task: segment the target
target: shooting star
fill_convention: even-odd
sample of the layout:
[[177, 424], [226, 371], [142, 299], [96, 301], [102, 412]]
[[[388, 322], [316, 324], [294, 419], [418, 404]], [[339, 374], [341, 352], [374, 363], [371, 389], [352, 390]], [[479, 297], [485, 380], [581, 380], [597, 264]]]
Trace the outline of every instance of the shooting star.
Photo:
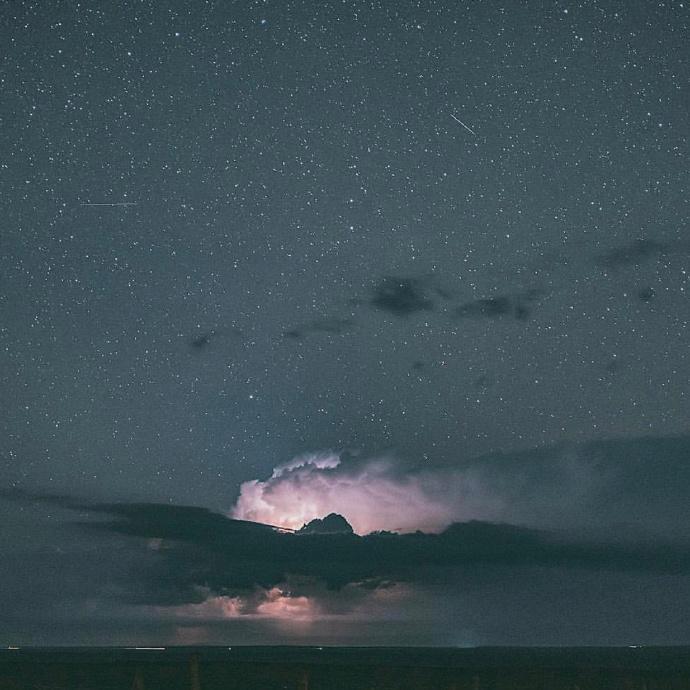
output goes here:
[[453, 114], [451, 112], [450, 116], [474, 136], [477, 136], [475, 132], [468, 126]]
[[111, 203], [82, 203], [79, 205], [84, 206], [92, 207], [99, 206], [120, 206], [125, 207], [137, 205], [137, 202], [115, 202]]

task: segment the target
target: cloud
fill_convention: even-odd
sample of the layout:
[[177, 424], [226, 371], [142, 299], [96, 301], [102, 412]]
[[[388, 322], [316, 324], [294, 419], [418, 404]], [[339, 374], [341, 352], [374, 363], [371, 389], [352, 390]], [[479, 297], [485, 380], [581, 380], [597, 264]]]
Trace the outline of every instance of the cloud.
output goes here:
[[[543, 290], [536, 288], [515, 292], [511, 292], [481, 299], [472, 300], [453, 305], [456, 299], [454, 292], [443, 287], [436, 276], [432, 275], [417, 276], [384, 275], [372, 288], [369, 297], [365, 299], [355, 298], [349, 300], [349, 304], [357, 306], [364, 304], [397, 317], [403, 318], [416, 314], [429, 312], [438, 310], [447, 317], [496, 319], [507, 316], [519, 320], [526, 320], [531, 314], [534, 305], [544, 294]], [[298, 339], [302, 338], [311, 331], [342, 332], [341, 321], [326, 319], [286, 331], [283, 336]], [[346, 320], [343, 325], [349, 327], [350, 321]]]
[[[348, 615], [373, 603], [413, 596], [419, 587], [447, 587], [453, 580], [478, 568], [486, 573], [505, 569], [544, 568], [559, 571], [583, 570], [684, 575], [690, 574], [690, 547], [660, 544], [632, 544], [578, 537], [560, 532], [476, 521], [454, 524], [439, 534], [405, 534], [377, 533], [365, 536], [349, 534], [294, 534], [239, 521], [195, 507], [154, 504], [115, 504], [92, 506], [94, 512], [108, 514], [114, 519], [87, 523], [86, 528], [97, 533], [118, 534], [139, 539], [140, 549], [147, 554], [133, 573], [128, 589], [119, 588], [123, 604], [166, 608], [183, 617], [237, 618], [250, 617], [313, 620], [328, 615]], [[154, 536], [164, 544], [153, 553], [146, 547]]]
[[369, 302], [371, 306], [399, 317], [405, 317], [417, 312], [431, 311], [436, 307], [429, 293], [429, 281], [422, 278], [387, 276], [374, 286]]
[[[464, 523], [455, 523], [439, 534], [379, 532], [363, 536], [348, 533], [320, 534], [282, 532], [268, 526], [235, 520], [202, 508], [161, 504], [117, 504], [95, 504], [88, 509], [95, 513], [109, 515], [111, 519], [78, 523], [93, 533], [125, 535], [139, 540], [140, 549], [147, 555], [148, 572], [138, 574], [146, 584], [136, 583], [129, 595], [129, 602], [161, 605], [202, 604], [211, 596], [241, 597], [243, 602], [237, 613], [256, 611], [266, 594], [278, 586], [290, 596], [308, 596], [322, 588], [329, 591], [348, 588], [352, 598], [397, 582], [432, 582], [437, 578], [432, 571], [483, 564], [507, 566], [529, 566], [679, 573], [690, 573], [690, 549], [683, 545], [619, 543], [552, 530], [539, 530], [513, 525], [472, 520]], [[153, 552], [150, 547], [152, 539], [159, 540]]]
[[519, 320], [526, 320], [531, 315], [531, 305], [537, 301], [542, 294], [540, 290], [534, 289], [528, 291], [511, 294], [500, 295], [495, 297], [470, 301], [460, 305], [454, 309], [455, 315], [461, 318], [481, 318], [494, 319], [507, 316]]
[[[364, 534], [376, 530], [416, 531], [437, 531], [456, 520], [470, 518], [478, 506], [473, 505], [471, 479], [467, 478], [466, 489], [456, 483], [454, 495], [450, 498], [444, 488], [444, 473], [401, 473], [399, 465], [391, 458], [374, 458], [361, 461], [350, 458], [343, 464], [340, 455], [324, 453], [302, 456], [276, 469], [267, 481], [254, 480], [241, 484], [239, 497], [231, 513], [234, 518], [257, 521], [297, 530], [311, 520], [334, 512], [345, 516], [357, 533]], [[465, 511], [459, 508], [455, 499], [464, 501]]]
[[[126, 524], [137, 525], [137, 534], [148, 539], [182, 538], [191, 542], [202, 540], [209, 529], [231, 540], [239, 530], [274, 534], [269, 525], [297, 529], [311, 520], [333, 513], [342, 514], [360, 536], [377, 530], [440, 533], [456, 522], [479, 521], [507, 523], [535, 529], [554, 529], [606, 537], [613, 534], [653, 540], [670, 536], [690, 539], [690, 436], [649, 437], [544, 447], [505, 454], [499, 453], [441, 464], [425, 461], [419, 465], [388, 455], [366, 457], [331, 451], [301, 455], [275, 469], [269, 477], [243, 482], [229, 514], [234, 521], [200, 507], [127, 503], [94, 503], [59, 495], [36, 494], [20, 489], [5, 489], [0, 496], [26, 504], [36, 500], [70, 509], [118, 516], [118, 531], [126, 530]], [[97, 525], [108, 524], [101, 516]]]
[[198, 349], [202, 349], [206, 347], [216, 335], [215, 331], [209, 331], [196, 336], [192, 339], [190, 344], [194, 348]]
[[[347, 495], [352, 504], [343, 513], [364, 532], [371, 526], [392, 528], [404, 517], [411, 528], [428, 523], [437, 533], [296, 534], [193, 506], [147, 503], [107, 503], [12, 490], [4, 492], [10, 506], [46, 504], [44, 512], [54, 515], [53, 504], [76, 515], [64, 543], [91, 544], [79, 557], [78, 571], [98, 573], [98, 587], [82, 584], [91, 600], [70, 604], [83, 617], [89, 609], [118, 621], [154, 620], [165, 630], [196, 630], [204, 641], [252, 632], [256, 639], [316, 639], [327, 631], [337, 641], [378, 638], [385, 626], [396, 625], [401, 640], [410, 643], [452, 643], [458, 620], [479, 633], [470, 640], [515, 642], [524, 633], [530, 641], [622, 641], [605, 626], [620, 606], [635, 613], [634, 626], [616, 629], [643, 631], [651, 639], [665, 627], [676, 605], [663, 591], [690, 591], [690, 522], [687, 495], [690, 478], [690, 437], [627, 440], [530, 450], [519, 454], [485, 456], [456, 466], [415, 467], [388, 457], [362, 458], [333, 453], [303, 455], [276, 469], [267, 480], [252, 482], [246, 505], [236, 504], [237, 513], [251, 509], [269, 510], [275, 523], [285, 494], [310, 505], [318, 487], [327, 499]], [[50, 582], [74, 558], [50, 553], [25, 575], [35, 586], [44, 580], [31, 580], [41, 569]], [[553, 616], [563, 607], [577, 612], [577, 636], [558, 629]], [[26, 597], [11, 619], [28, 621]], [[601, 622], [601, 636], [587, 637], [593, 619]], [[660, 606], [651, 613], [646, 608], [650, 591]], [[25, 587], [15, 576], [12, 592]], [[4, 574], [10, 580], [18, 562]], [[548, 607], [539, 597], [548, 590]], [[83, 531], [75, 541], [74, 529]]]
[[[413, 277], [386, 276], [374, 288], [369, 303], [373, 307], [400, 317], [408, 316], [415, 313], [435, 310], [438, 305], [438, 299], [449, 300], [453, 296], [448, 291], [438, 287], [432, 277], [417, 278]], [[531, 312], [531, 306], [544, 294], [538, 288], [525, 291], [500, 295], [493, 297], [465, 302], [453, 308], [452, 313], [459, 318], [487, 318], [491, 319], [509, 316], [519, 320], [527, 319]]]
[[210, 344], [220, 338], [234, 337], [235, 338], [244, 336], [241, 329], [234, 327], [232, 327], [223, 331], [219, 331], [214, 329], [206, 331], [198, 331], [197, 333], [189, 342], [190, 347], [195, 350], [200, 351], [208, 348]]
[[650, 286], [646, 286], [648, 287], [643, 287], [638, 289], [637, 294], [638, 299], [643, 302], [650, 302], [655, 296], [655, 290]]
[[639, 266], [644, 263], [659, 259], [665, 256], [676, 254], [682, 255], [690, 253], [690, 243], [683, 241], [664, 242], [645, 238], [639, 238], [627, 244], [611, 250], [599, 256], [599, 263], [606, 268], [611, 269], [633, 266]]
[[[392, 587], [445, 587], [467, 569], [500, 570], [539, 568], [568, 573], [581, 570], [689, 575], [690, 571], [690, 517], [685, 487], [690, 484], [689, 441], [687, 437], [584, 444], [570, 449], [550, 448], [510, 456], [490, 455], [459, 467], [413, 468], [390, 457], [361, 459], [332, 453], [304, 455], [276, 469], [269, 479], [244, 484], [233, 515], [297, 528], [310, 517], [334, 511], [343, 513], [361, 534], [295, 534], [247, 520], [234, 519], [200, 507], [143, 503], [105, 503], [73, 502], [72, 508], [98, 517], [78, 523], [94, 534], [115, 534], [138, 540], [147, 566], [134, 574], [129, 590], [120, 586], [122, 601], [134, 606], [190, 607], [180, 613], [205, 615], [218, 608], [224, 617], [290, 618], [299, 609], [303, 621], [335, 612], [342, 616], [366, 605], [373, 592]], [[395, 528], [436, 530], [436, 534], [368, 532]]]
[[690, 441], [688, 437], [615, 440], [568, 446], [557, 446], [510, 454], [495, 454], [447, 465], [409, 467], [391, 456], [361, 458], [335, 453], [304, 455], [276, 469], [268, 479], [244, 482], [231, 516], [296, 529], [312, 519], [334, 512], [343, 515], [360, 535], [376, 530], [440, 532], [452, 523], [473, 520], [502, 521], [534, 527], [593, 530], [601, 534], [626, 528], [632, 533], [662, 534], [683, 530], [690, 536], [690, 506], [684, 487], [690, 485]]

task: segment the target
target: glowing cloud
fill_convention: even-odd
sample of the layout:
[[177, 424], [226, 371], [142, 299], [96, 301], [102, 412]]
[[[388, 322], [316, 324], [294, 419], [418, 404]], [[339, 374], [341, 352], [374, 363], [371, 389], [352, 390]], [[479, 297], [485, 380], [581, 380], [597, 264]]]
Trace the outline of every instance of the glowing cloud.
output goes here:
[[625, 533], [629, 536], [678, 534], [681, 529], [689, 536], [690, 510], [682, 488], [688, 484], [679, 479], [690, 477], [686, 442], [681, 438], [602, 442], [546, 448], [508, 455], [498, 454], [463, 461], [459, 459], [452, 465], [411, 467], [390, 456], [362, 459], [331, 452], [304, 455], [276, 468], [268, 479], [248, 481], [241, 485], [239, 498], [230, 513], [232, 517], [296, 529], [315, 518], [321, 518], [333, 512], [343, 515], [359, 535], [379, 530], [440, 532], [452, 523], [473, 520], [513, 523], [528, 527], [556, 529], [584, 529], [604, 535]]
[[446, 471], [404, 473], [391, 458], [375, 458], [345, 463], [334, 452], [301, 456], [275, 469], [267, 481], [254, 480], [243, 483], [240, 488], [240, 495], [230, 514], [235, 518], [266, 523], [285, 528], [298, 529], [314, 518], [321, 518], [332, 512], [343, 515], [359, 535], [378, 530], [439, 532], [453, 522], [471, 519], [495, 519], [500, 515], [499, 505], [486, 497], [477, 485], [477, 480], [470, 472]]
[[355, 584], [349, 584], [339, 590], [331, 590], [318, 581], [309, 578], [298, 580], [294, 582], [285, 582], [269, 588], [256, 587], [251, 591], [236, 595], [214, 595], [208, 589], [199, 588], [199, 594], [206, 597], [202, 602], [173, 606], [149, 606], [144, 609], [151, 614], [175, 620], [188, 626], [200, 621], [261, 621], [279, 625], [295, 632], [318, 621], [335, 620], [352, 620], [393, 619], [400, 616], [398, 606], [412, 598], [415, 592], [410, 585], [399, 583], [389, 583], [385, 586], [376, 588], [361, 587]]
[[256, 611], [257, 615], [264, 616], [276, 619], [282, 619], [295, 622], [311, 622], [318, 616], [319, 612], [318, 607], [315, 601], [307, 596], [286, 596], [281, 589], [275, 587], [267, 591], [265, 600], [258, 605]]

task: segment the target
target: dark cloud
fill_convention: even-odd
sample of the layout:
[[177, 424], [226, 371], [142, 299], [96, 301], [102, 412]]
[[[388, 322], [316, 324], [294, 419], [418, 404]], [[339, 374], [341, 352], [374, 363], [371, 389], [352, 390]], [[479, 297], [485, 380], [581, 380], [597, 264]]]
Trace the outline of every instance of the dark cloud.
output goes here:
[[214, 596], [249, 598], [291, 582], [291, 596], [304, 595], [327, 598], [326, 592], [350, 588], [367, 592], [401, 582], [421, 586], [452, 582], [456, 572], [477, 568], [544, 568], [562, 571], [580, 570], [677, 575], [690, 574], [690, 547], [682, 541], [674, 544], [657, 541], [585, 537], [563, 531], [538, 529], [476, 520], [453, 524], [439, 534], [377, 532], [362, 537], [348, 532], [292, 534], [266, 525], [239, 520], [199, 507], [150, 503], [93, 503], [25, 492], [13, 497], [50, 504], [56, 499], [60, 505], [81, 512], [77, 525], [109, 544], [116, 535], [132, 540], [126, 558], [140, 567], [118, 575], [118, 589], [111, 594], [127, 604], [162, 606], [197, 605]]
[[197, 335], [190, 340], [190, 346], [196, 350], [202, 350], [209, 346], [212, 342], [221, 337], [227, 338], [230, 337], [239, 338], [243, 336], [243, 331], [236, 327], [232, 327], [226, 330], [220, 331], [214, 329], [198, 333]]
[[210, 343], [212, 338], [216, 335], [215, 331], [208, 331], [197, 336], [191, 340], [191, 346], [196, 349], [201, 349], [205, 347]]
[[430, 311], [435, 308], [435, 303], [430, 293], [439, 294], [434, 289], [430, 290], [429, 281], [420, 278], [388, 276], [382, 279], [373, 289], [369, 302], [371, 306], [399, 317], [405, 317], [417, 312]]
[[[493, 454], [471, 461], [466, 468], [480, 493], [479, 486], [492, 487], [484, 494], [487, 498], [500, 496], [504, 507], [500, 513], [503, 520], [523, 524], [559, 528], [597, 535], [605, 539], [615, 536], [632, 540], [676, 538], [690, 541], [690, 512], [686, 489], [690, 482], [690, 435], [670, 437], [642, 437], [630, 439], [614, 439], [578, 444], [566, 444], [515, 453]], [[611, 361], [609, 369], [615, 372], [619, 368], [618, 360]]]
[[637, 292], [637, 296], [641, 301], [646, 302], [650, 302], [655, 296], [655, 290], [651, 287], [642, 287]]
[[531, 314], [531, 307], [543, 294], [540, 290], [535, 289], [513, 294], [506, 294], [493, 297], [466, 302], [455, 308], [454, 312], [459, 318], [492, 319], [507, 317], [525, 321]]
[[[89, 506], [90, 511], [111, 516], [110, 520], [82, 523], [89, 529], [157, 541], [158, 563], [151, 571], [140, 573], [145, 583], [133, 582], [129, 600], [160, 605], [199, 603], [209, 593], [225, 596], [240, 595], [258, 588], [269, 589], [296, 578], [306, 583], [321, 582], [328, 588], [342, 588], [350, 585], [374, 588], [393, 582], [434, 582], [443, 577], [438, 571], [483, 565], [515, 567], [578, 568], [681, 574], [690, 573], [690, 550], [669, 545], [630, 545], [580, 539], [559, 532], [530, 529], [513, 525], [473, 521], [452, 525], [439, 535], [378, 533], [362, 536], [346, 533], [286, 533], [264, 525], [235, 520], [198, 507], [155, 504], [111, 504]], [[141, 601], [142, 592], [150, 601]]]
[[600, 263], [606, 268], [614, 268], [639, 265], [647, 261], [657, 258], [666, 253], [674, 249], [671, 245], [653, 240], [641, 238], [621, 247], [612, 250], [600, 256]]
[[[364, 302], [377, 309], [402, 318], [417, 313], [433, 311], [453, 299], [453, 293], [440, 285], [434, 276], [411, 277], [393, 276], [386, 276], [373, 287], [370, 297]], [[508, 317], [523, 321], [530, 317], [533, 306], [544, 294], [539, 288], [460, 303], [449, 312], [459, 318], [493, 319]], [[287, 334], [293, 337], [301, 337], [301, 331], [296, 330]], [[361, 299], [353, 299], [350, 304], [358, 305], [363, 303]]]
[[354, 319], [328, 318], [314, 320], [283, 332], [285, 338], [300, 340], [313, 333], [322, 333], [338, 335], [348, 332], [354, 325]]
[[33, 492], [17, 486], [10, 487], [0, 487], [0, 499], [27, 505], [36, 502], [46, 503], [51, 505], [73, 509], [77, 508], [79, 505], [73, 497], [63, 494], [59, 494], [47, 492]]

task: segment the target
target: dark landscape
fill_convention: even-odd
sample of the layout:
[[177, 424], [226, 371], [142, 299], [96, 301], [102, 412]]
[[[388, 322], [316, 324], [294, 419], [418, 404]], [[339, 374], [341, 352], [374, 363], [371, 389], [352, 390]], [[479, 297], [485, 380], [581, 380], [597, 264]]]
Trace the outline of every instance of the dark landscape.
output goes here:
[[96, 648], [69, 648], [15, 649], [0, 651], [0, 690], [122, 689], [133, 690], [279, 690], [394, 690], [677, 690], [690, 688], [690, 647], [604, 648], [477, 648], [467, 649], [421, 648], [289, 647], [177, 647], [160, 649]]

